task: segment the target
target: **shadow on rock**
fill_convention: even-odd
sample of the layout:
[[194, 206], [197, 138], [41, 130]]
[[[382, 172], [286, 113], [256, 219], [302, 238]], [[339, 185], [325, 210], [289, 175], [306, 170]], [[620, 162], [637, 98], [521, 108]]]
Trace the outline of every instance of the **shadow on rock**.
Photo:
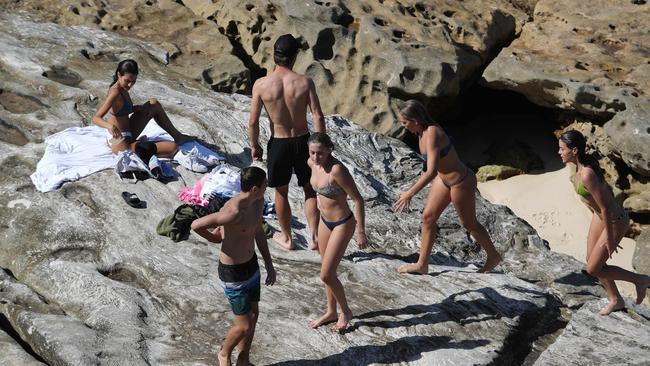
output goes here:
[[[374, 321], [362, 320], [356, 321], [348, 328], [346, 333], [351, 332], [363, 326], [387, 328], [408, 327], [419, 325], [430, 325], [449, 321], [453, 321], [463, 325], [490, 320], [499, 319], [503, 317], [512, 318], [519, 316], [529, 309], [539, 307], [535, 304], [526, 300], [517, 300], [502, 295], [492, 288], [485, 287], [477, 290], [469, 290], [450, 295], [439, 304], [423, 305], [411, 305], [397, 309], [390, 309], [368, 312], [354, 317], [358, 319], [369, 319], [382, 316], [393, 317], [408, 315], [421, 315], [399, 320], [378, 320]], [[467, 300], [457, 300], [457, 298], [470, 293], [478, 293], [483, 295], [481, 299]], [[509, 286], [508, 289], [529, 293], [534, 291]], [[540, 291], [539, 296], [545, 296]]]
[[562, 277], [555, 279], [553, 282], [561, 284], [577, 286], [598, 286], [599, 284], [596, 278], [589, 275], [583, 272], [572, 272]]
[[455, 342], [451, 337], [443, 336], [411, 336], [401, 338], [383, 345], [372, 345], [351, 347], [341, 353], [314, 360], [296, 360], [281, 362], [273, 364], [274, 366], [315, 365], [362, 365], [412, 362], [420, 359], [423, 353], [429, 352], [440, 349], [471, 349], [484, 346], [491, 342], [488, 340], [466, 340]]

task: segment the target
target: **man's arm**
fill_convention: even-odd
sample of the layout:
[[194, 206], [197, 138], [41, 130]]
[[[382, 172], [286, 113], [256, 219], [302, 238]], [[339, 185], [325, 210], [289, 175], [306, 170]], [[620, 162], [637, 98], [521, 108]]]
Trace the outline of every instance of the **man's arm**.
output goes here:
[[258, 80], [254, 83], [252, 94], [251, 108], [249, 120], [249, 125], [248, 132], [251, 149], [251, 155], [253, 160], [262, 160], [263, 150], [259, 143], [259, 132], [260, 134], [259, 120], [263, 104], [259, 92]]
[[216, 234], [209, 230], [225, 225], [232, 223], [237, 220], [238, 211], [227, 205], [218, 212], [204, 216], [204, 217], [194, 220], [191, 225], [192, 230], [210, 242], [218, 243], [222, 241], [222, 236]]
[[313, 117], [314, 124], [314, 128], [316, 132], [326, 132], [326, 128], [323, 114], [321, 108], [318, 96], [316, 92], [315, 84], [311, 78], [308, 78], [309, 88], [309, 104]]
[[267, 277], [265, 283], [267, 285], [274, 285], [276, 278], [276, 274], [268, 246], [268, 243], [262, 225], [262, 221], [261, 218], [257, 227], [255, 235], [255, 239], [256, 245], [264, 261], [267, 274]]

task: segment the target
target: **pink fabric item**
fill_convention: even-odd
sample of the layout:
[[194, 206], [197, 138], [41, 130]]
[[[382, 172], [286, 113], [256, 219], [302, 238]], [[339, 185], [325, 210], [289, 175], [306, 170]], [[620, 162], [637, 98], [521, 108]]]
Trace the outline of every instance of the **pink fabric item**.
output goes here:
[[181, 202], [195, 204], [201, 206], [205, 206], [209, 204], [209, 200], [202, 198], [200, 194], [203, 184], [209, 178], [211, 174], [205, 174], [202, 178], [197, 181], [193, 187], [186, 187], [182, 189], [178, 192], [178, 197]]

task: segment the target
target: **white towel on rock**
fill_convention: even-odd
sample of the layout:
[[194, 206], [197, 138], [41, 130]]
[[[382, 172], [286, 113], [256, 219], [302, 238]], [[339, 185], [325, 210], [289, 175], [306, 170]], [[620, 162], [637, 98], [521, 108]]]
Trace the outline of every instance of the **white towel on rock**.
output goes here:
[[[37, 165], [36, 170], [30, 177], [36, 188], [42, 192], [48, 192], [56, 189], [61, 186], [64, 182], [77, 180], [96, 172], [114, 167], [116, 160], [107, 144], [108, 130], [97, 126], [90, 126], [86, 127], [72, 127], [47, 137], [45, 141], [46, 145], [45, 153]], [[164, 130], [151, 120], [140, 136], [146, 135], [149, 141], [174, 140]]]

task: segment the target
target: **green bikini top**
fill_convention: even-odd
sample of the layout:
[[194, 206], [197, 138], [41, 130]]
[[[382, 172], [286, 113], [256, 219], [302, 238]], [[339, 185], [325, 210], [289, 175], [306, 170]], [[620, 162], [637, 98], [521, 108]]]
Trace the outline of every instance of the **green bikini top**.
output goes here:
[[590, 193], [582, 184], [582, 182], [578, 182], [578, 184], [576, 190], [577, 194], [578, 194], [583, 197], [586, 197], [590, 195]]

